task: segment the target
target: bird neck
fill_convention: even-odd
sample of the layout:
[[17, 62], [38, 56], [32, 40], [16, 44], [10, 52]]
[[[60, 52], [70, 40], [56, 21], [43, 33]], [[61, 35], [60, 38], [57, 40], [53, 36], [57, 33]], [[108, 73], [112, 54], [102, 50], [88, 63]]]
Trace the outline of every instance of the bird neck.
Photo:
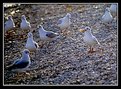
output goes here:
[[9, 19], [9, 20], [13, 22], [13, 19]]
[[92, 33], [89, 31], [87, 31], [83, 34], [86, 36], [92, 36]]
[[45, 32], [44, 28], [43, 27], [38, 30], [41, 32]]
[[30, 54], [22, 54], [22, 59], [27, 60], [30, 58], [29, 55]]
[[26, 19], [22, 19], [22, 22], [27, 22], [27, 20]]
[[11, 20], [12, 20], [12, 18], [8, 19]]
[[65, 21], [67, 21], [68, 23], [69, 19], [68, 17], [67, 17], [65, 17]]
[[109, 15], [111, 13], [107, 11], [106, 10], [105, 15]]
[[30, 38], [29, 37], [27, 41], [30, 41], [28, 42], [33, 41], [33, 37]]

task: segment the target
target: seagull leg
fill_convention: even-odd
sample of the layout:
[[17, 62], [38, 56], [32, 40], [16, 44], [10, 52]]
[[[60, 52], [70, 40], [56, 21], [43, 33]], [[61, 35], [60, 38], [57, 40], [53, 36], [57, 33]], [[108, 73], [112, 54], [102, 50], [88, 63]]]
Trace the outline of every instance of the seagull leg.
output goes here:
[[65, 27], [64, 31], [64, 35], [67, 35], [67, 31]]
[[46, 47], [49, 47], [50, 43], [51, 42], [48, 42]]
[[30, 52], [31, 57], [30, 55], [31, 58], [31, 61], [34, 61], [33, 56], [33, 52]]
[[61, 32], [64, 36], [65, 30], [66, 29], [63, 29], [62, 28]]
[[91, 47], [90, 45], [88, 53], [91, 53]]
[[37, 52], [36, 55], [37, 57], [37, 55], [40, 51], [39, 48], [35, 51]]
[[61, 29], [61, 33], [63, 34], [63, 29]]
[[104, 49], [101, 47], [100, 49], [99, 47], [100, 53], [101, 57], [103, 54]]
[[32, 55], [33, 53], [35, 59], [36, 56], [36, 51], [34, 52], [33, 50]]
[[18, 72], [17, 73], [14, 78], [17, 79], [22, 79], [20, 78], [24, 76], [23, 71], [22, 73]]
[[30, 74], [26, 72], [21, 72], [23, 73], [17, 73], [15, 77], [15, 79], [20, 79], [24, 77], [26, 74], [26, 78], [28, 76], [30, 76]]
[[90, 53], [97, 52], [93, 49], [94, 48], [90, 46], [90, 50], [87, 52]]
[[35, 57], [36, 57], [39, 50], [38, 48], [35, 52]]
[[63, 29], [61, 33], [66, 37], [67, 36], [69, 32], [68, 33], [67, 29]]
[[42, 48], [44, 45], [40, 40], [39, 43], [38, 43], [40, 48]]
[[96, 52], [92, 46], [91, 53]]

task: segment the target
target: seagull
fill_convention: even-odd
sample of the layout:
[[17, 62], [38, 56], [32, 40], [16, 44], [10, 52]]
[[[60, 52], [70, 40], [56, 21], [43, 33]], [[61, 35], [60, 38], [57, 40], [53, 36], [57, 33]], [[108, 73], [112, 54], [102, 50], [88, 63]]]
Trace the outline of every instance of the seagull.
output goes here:
[[31, 31], [30, 33], [29, 31], [28, 36], [27, 42], [25, 47], [30, 51], [36, 51], [39, 47], [38, 43], [33, 40], [33, 35]]
[[[70, 18], [71, 18], [71, 14], [69, 13], [67, 13], [65, 17], [59, 19], [57, 23], [57, 26], [61, 28], [59, 29], [65, 29], [69, 28], [69, 27], [71, 23]], [[62, 31], [62, 33], [63, 33], [63, 32]]]
[[9, 65], [8, 67], [7, 65], [7, 69], [10, 71], [22, 72], [26, 70], [27, 70], [27, 69], [30, 65], [31, 63], [29, 54], [29, 50], [28, 49], [24, 49], [22, 53], [22, 57], [21, 58], [14, 61], [13, 64]]
[[40, 39], [44, 41], [52, 41], [56, 40], [59, 36], [59, 34], [57, 33], [55, 33], [51, 31], [46, 31], [43, 27], [42, 25], [39, 25], [37, 28], [39, 32]]
[[21, 17], [21, 21], [20, 28], [23, 30], [30, 30], [31, 28], [30, 22], [27, 21], [25, 15], [22, 15]]
[[116, 16], [117, 12], [117, 5], [115, 4], [111, 4], [110, 8], [109, 8], [112, 15], [115, 16]]
[[13, 20], [11, 14], [10, 16], [9, 14], [8, 19], [5, 23], [4, 25], [5, 31], [10, 30], [14, 28], [15, 28], [15, 24]]
[[83, 39], [86, 44], [90, 46], [90, 51], [89, 49], [88, 53], [92, 53], [95, 52], [92, 47], [93, 46], [97, 44], [100, 45], [100, 44], [95, 36], [93, 36], [91, 32], [91, 28], [90, 27], [86, 27], [83, 29], [78, 30], [81, 32], [84, 32], [84, 36]]
[[59, 34], [57, 33], [55, 33], [51, 31], [47, 31], [42, 27], [44, 26], [40, 25], [38, 27], [39, 31], [39, 35], [41, 40], [50, 41], [54, 40], [59, 37]]
[[111, 9], [107, 8], [106, 7], [104, 15], [102, 17], [102, 21], [105, 23], [110, 23], [113, 19], [112, 14], [111, 16], [110, 10]]
[[59, 19], [57, 23], [60, 28], [63, 29], [64, 29], [70, 26], [71, 22], [70, 20], [71, 16], [71, 14], [67, 13], [65, 17]]

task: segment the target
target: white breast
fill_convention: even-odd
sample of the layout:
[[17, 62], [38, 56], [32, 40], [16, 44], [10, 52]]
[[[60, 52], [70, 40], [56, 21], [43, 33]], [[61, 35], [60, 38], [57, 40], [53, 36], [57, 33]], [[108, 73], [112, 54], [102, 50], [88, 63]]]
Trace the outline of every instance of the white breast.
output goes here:
[[113, 18], [111, 14], [107, 12], [108, 13], [105, 13], [102, 17], [102, 21], [106, 23], [110, 22], [114, 19]]
[[30, 25], [29, 22], [23, 21], [22, 21], [20, 26], [22, 30], [23, 29], [30, 29]]
[[58, 25], [61, 29], [65, 29], [65, 28], [69, 27], [70, 23], [70, 19], [69, 21], [67, 18], [63, 18], [65, 19], [62, 19], [62, 23]]
[[25, 47], [29, 50], [31, 51], [35, 51], [37, 49], [34, 43], [31, 39], [27, 39], [27, 42]]
[[83, 37], [84, 42], [88, 45], [95, 45], [97, 43], [93, 37], [94, 36], [90, 36], [86, 35]]
[[10, 20], [6, 22], [5, 25], [5, 30], [7, 30], [11, 29], [15, 27], [15, 24]]

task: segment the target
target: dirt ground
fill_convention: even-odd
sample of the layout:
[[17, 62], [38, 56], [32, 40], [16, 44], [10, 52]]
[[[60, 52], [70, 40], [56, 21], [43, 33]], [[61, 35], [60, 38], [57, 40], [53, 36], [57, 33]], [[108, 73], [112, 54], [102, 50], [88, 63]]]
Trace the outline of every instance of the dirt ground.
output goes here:
[[[117, 34], [118, 28], [117, 20], [118, 16], [114, 18], [113, 22], [108, 26], [102, 23], [100, 19], [104, 13], [106, 7], [108, 7], [112, 4], [55, 4], [21, 4], [19, 5], [15, 5], [7, 7], [4, 7], [4, 18], [5, 22], [8, 15], [12, 15], [14, 21], [16, 26], [16, 28], [6, 33], [4, 33], [4, 72], [3, 74], [4, 78], [3, 80], [5, 85], [24, 85], [22, 84], [29, 85], [117, 85], [118, 81], [117, 70], [118, 66], [117, 61], [117, 40], [118, 36]], [[39, 50], [36, 55], [34, 53], [30, 55], [31, 59], [32, 62], [30, 66], [30, 70], [26, 71], [29, 75], [25, 74], [23, 75], [20, 73], [15, 73], [11, 71], [6, 70], [6, 66], [7, 66], [15, 60], [21, 57], [21, 51], [26, 48], [25, 47], [26, 42], [27, 38], [27, 33], [23, 34], [20, 28], [21, 16], [24, 14], [27, 18], [27, 19], [31, 24], [33, 32], [34, 40], [39, 43], [40, 47]], [[88, 47], [83, 41], [82, 36], [83, 38], [83, 34], [78, 31], [81, 27], [86, 27], [84, 26], [88, 26], [92, 28], [92, 32], [94, 36], [98, 39], [100, 43], [103, 48], [104, 49], [102, 53], [101, 53], [99, 49], [99, 45], [95, 45], [96, 52], [89, 54], [87, 53]], [[49, 31], [58, 32], [61, 36], [61, 38], [53, 42], [46, 42], [41, 41], [39, 37], [39, 33], [37, 29], [38, 24], [42, 24], [45, 29]], [[72, 22], [69, 29], [66, 29], [68, 33], [66, 36], [64, 33], [61, 33], [61, 29], [57, 26], [57, 21], [62, 17], [66, 15], [68, 13], [72, 14], [71, 15], [71, 22]], [[42, 42], [45, 46], [41, 46]], [[49, 46], [47, 46], [48, 44], [49, 43]]]

